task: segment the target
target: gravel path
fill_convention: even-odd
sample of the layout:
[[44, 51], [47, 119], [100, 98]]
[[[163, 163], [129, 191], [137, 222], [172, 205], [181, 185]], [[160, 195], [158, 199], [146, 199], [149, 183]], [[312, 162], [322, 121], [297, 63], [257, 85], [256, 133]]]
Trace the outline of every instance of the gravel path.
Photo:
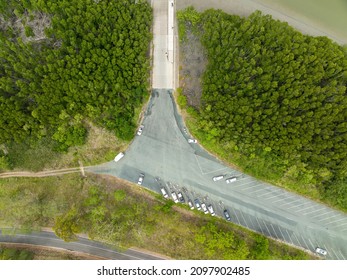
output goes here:
[[327, 36], [339, 44], [347, 44], [347, 37], [340, 34], [320, 24], [301, 14], [299, 14], [291, 10], [286, 9], [273, 1], [267, 0], [258, 0], [260, 1], [252, 0], [176, 0], [177, 9], [183, 9], [189, 6], [194, 6], [199, 12], [210, 8], [221, 9], [228, 13], [235, 14], [242, 16], [247, 16], [258, 9], [265, 14], [271, 14], [275, 20], [276, 19], [287, 22], [293, 27], [305, 34], [316, 36]]

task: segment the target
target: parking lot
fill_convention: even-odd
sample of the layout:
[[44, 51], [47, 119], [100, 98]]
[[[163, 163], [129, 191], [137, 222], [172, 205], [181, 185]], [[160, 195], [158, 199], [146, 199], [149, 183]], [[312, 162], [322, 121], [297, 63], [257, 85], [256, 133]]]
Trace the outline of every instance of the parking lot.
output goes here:
[[[136, 184], [141, 173], [145, 175], [142, 185], [155, 192], [161, 194], [160, 185], [155, 179], [159, 177], [162, 185], [166, 188], [169, 195], [173, 191], [182, 192], [186, 204], [189, 198], [193, 201], [197, 198], [202, 203], [212, 205], [217, 216], [223, 217], [223, 212], [226, 208], [230, 214], [231, 221], [235, 223], [270, 237], [314, 252], [316, 247], [325, 248], [328, 252], [326, 259], [347, 259], [347, 219], [346, 215], [323, 205], [257, 180], [256, 179], [224, 165], [201, 148], [198, 143], [187, 143], [190, 137], [189, 132], [184, 130], [184, 124], [175, 110], [171, 92], [163, 89], [154, 91], [142, 124], [143, 128], [141, 135], [137, 135], [122, 159], [118, 163], [114, 161], [87, 169], [93, 172], [113, 175], [127, 180]], [[236, 177], [236, 181], [227, 184], [225, 180], [231, 177]], [[213, 181], [213, 177], [223, 175], [221, 180]]]

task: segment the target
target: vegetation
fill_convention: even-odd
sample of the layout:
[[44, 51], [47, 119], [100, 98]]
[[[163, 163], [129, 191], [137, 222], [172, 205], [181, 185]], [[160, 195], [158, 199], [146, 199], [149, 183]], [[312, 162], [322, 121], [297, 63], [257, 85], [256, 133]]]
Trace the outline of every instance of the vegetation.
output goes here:
[[0, 260], [80, 260], [95, 259], [99, 258], [88, 255], [76, 253], [68, 251], [60, 250], [55, 250], [51, 248], [44, 248], [40, 246], [21, 245], [15, 244], [0, 244]]
[[186, 39], [185, 32], [190, 31], [198, 36], [206, 51], [208, 59], [208, 64], [202, 80], [202, 94], [200, 106], [190, 110], [193, 115], [196, 134], [207, 147], [215, 150], [225, 159], [237, 164], [255, 176], [295, 190], [300, 193], [323, 200], [343, 210], [347, 210], [347, 93], [347, 52], [340, 46], [325, 37], [313, 37], [301, 34], [285, 23], [274, 20], [270, 16], [255, 12], [247, 18], [227, 14], [219, 10], [209, 10], [200, 14], [191, 7], [178, 13], [183, 43]]
[[15, 248], [11, 248], [0, 246], [0, 260], [32, 260], [33, 258], [33, 254], [31, 251], [27, 250], [20, 250]]
[[122, 248], [133, 246], [139, 247], [178, 259], [306, 259], [312, 257], [301, 251], [262, 236], [216, 217], [207, 216], [200, 212], [188, 210], [187, 206], [178, 206], [170, 200], [166, 200], [143, 189], [110, 177], [93, 176], [88, 174], [88, 178], [82, 178], [77, 175], [68, 175], [61, 177], [52, 177], [36, 179], [20, 178], [4, 179], [0, 181], [0, 227], [8, 227], [26, 230], [39, 229], [44, 226], [53, 227], [57, 235], [68, 241], [74, 240], [77, 233], [87, 233], [91, 238], [109, 243]]
[[49, 147], [59, 151], [66, 151], [69, 147], [83, 144], [86, 140], [88, 123], [91, 122], [111, 131], [121, 139], [128, 140], [132, 137], [135, 126], [134, 118], [136, 109], [141, 106], [143, 99], [147, 94], [149, 73], [149, 60], [147, 54], [151, 38], [150, 29], [152, 18], [151, 8], [147, 1], [111, 0], [96, 1], [92, 0], [76, 0], [46, 1], [36, 0], [16, 1], [0, 0], [0, 145], [0, 168], [11, 165], [7, 156], [8, 147], [17, 143], [29, 142], [30, 147], [36, 145], [41, 138], [50, 143]]

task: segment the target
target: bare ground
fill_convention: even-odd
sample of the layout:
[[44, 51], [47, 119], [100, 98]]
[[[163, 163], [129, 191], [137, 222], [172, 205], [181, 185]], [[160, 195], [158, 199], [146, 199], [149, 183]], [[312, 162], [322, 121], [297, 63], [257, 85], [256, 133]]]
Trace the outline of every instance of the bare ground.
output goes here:
[[196, 108], [200, 108], [200, 102], [202, 91], [202, 76], [206, 68], [207, 62], [207, 57], [204, 49], [200, 42], [199, 38], [195, 35], [187, 28], [187, 39], [180, 46], [180, 86], [183, 91], [183, 95], [187, 96], [188, 105]]

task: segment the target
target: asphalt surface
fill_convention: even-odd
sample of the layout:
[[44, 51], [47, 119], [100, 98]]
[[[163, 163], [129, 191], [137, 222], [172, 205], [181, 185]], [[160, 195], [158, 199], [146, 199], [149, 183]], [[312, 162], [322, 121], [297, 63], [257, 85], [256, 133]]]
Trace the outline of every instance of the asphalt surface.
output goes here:
[[[315, 253], [316, 246], [328, 250], [327, 259], [347, 260], [347, 215], [310, 200], [265, 183], [224, 165], [205, 151], [197, 144], [189, 144], [187, 140], [191, 137], [185, 129], [182, 119], [178, 113], [173, 99], [171, 90], [173, 66], [165, 55], [168, 39], [164, 33], [168, 28], [168, 5], [167, 1], [161, 0], [154, 0], [154, 43], [153, 92], [144, 117], [143, 123], [144, 127], [142, 135], [136, 136], [133, 142], [125, 153], [125, 157], [118, 162], [113, 161], [99, 166], [86, 168], [86, 171], [111, 175], [136, 183], [140, 173], [145, 174], [143, 186], [156, 192], [161, 193], [159, 188], [164, 187], [168, 193], [182, 191], [185, 201], [192, 199], [212, 205], [217, 215], [223, 217], [223, 210], [228, 210], [233, 222], [265, 235], [305, 249]], [[237, 181], [226, 185], [225, 179], [231, 176], [237, 176]], [[218, 175], [225, 175], [222, 180], [215, 182], [211, 179]]]
[[157, 260], [164, 259], [154, 255], [147, 253], [141, 252], [134, 249], [129, 249], [123, 251], [101, 243], [84, 238], [79, 237], [78, 241], [72, 242], [65, 242], [61, 239], [56, 236], [53, 232], [34, 232], [29, 234], [22, 233], [10, 234], [6, 234], [0, 229], [0, 242], [7, 243], [15, 243], [37, 245], [56, 248], [64, 249], [72, 251], [80, 252], [99, 257], [107, 259], [118, 260]]

